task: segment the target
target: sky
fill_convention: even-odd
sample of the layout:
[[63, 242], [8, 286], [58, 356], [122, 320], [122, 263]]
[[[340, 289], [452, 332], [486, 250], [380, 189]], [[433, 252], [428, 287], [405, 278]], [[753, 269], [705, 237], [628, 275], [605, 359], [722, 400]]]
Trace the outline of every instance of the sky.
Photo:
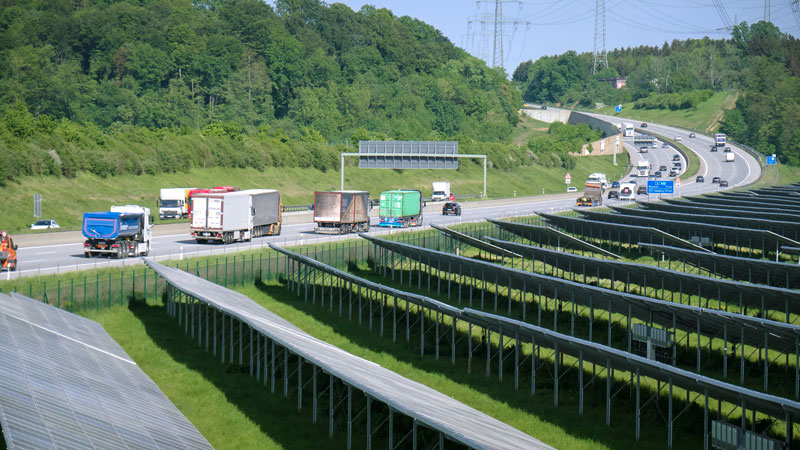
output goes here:
[[[706, 36], [717, 38], [729, 37], [729, 31], [722, 29], [726, 24], [713, 4], [722, 3], [731, 22], [736, 23], [744, 21], [753, 23], [764, 18], [765, 0], [606, 0], [606, 49], [661, 44], [677, 39], [700, 38]], [[501, 0], [504, 19], [504, 66], [510, 75], [522, 61], [537, 60], [540, 56], [561, 54], [571, 49], [579, 52], [592, 52], [594, 48], [595, 16], [595, 0], [527, 0], [521, 1]], [[454, 44], [492, 63], [491, 45], [484, 47], [481, 33], [492, 36], [495, 1], [457, 0], [328, 0], [327, 4], [342, 3], [357, 11], [365, 4], [388, 9], [398, 16], [407, 15], [421, 20], [437, 28]], [[792, 13], [789, 0], [771, 0], [770, 5], [770, 19], [783, 31], [799, 37], [800, 29]], [[482, 24], [488, 17], [493, 21], [487, 25]], [[485, 42], [493, 43], [492, 37]]]

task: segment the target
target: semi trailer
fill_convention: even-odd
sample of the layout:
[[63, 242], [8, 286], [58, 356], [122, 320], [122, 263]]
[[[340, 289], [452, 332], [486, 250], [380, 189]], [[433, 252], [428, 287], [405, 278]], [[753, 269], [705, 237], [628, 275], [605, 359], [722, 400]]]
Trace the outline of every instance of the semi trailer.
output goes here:
[[343, 234], [354, 232], [368, 232], [370, 224], [369, 212], [370, 206], [369, 193], [365, 191], [327, 191], [325, 192], [315, 192], [314, 203], [314, 221], [316, 225], [315, 229], [316, 233]]
[[225, 244], [232, 243], [236, 241], [248, 241], [255, 237], [280, 235], [281, 227], [281, 205], [279, 191], [270, 189], [252, 189], [242, 191], [215, 193], [198, 193], [192, 197], [190, 221], [190, 234], [199, 243], [205, 243], [209, 241], [220, 241]]
[[150, 250], [153, 219], [148, 208], [135, 205], [126, 205], [124, 206], [112, 206], [108, 212], [90, 212], [84, 213], [82, 228], [82, 234], [86, 239], [84, 243], [84, 257], [90, 257], [105, 254], [118, 259], [128, 257], [147, 256]]
[[401, 189], [382, 192], [380, 196], [379, 211], [380, 220], [378, 226], [387, 227], [400, 227], [404, 228], [412, 226], [421, 226], [423, 221], [422, 214], [423, 203], [422, 202], [422, 194], [420, 190]]
[[160, 219], [179, 219], [188, 217], [189, 210], [188, 205], [189, 192], [198, 188], [161, 188], [158, 204], [159, 208], [159, 215]]

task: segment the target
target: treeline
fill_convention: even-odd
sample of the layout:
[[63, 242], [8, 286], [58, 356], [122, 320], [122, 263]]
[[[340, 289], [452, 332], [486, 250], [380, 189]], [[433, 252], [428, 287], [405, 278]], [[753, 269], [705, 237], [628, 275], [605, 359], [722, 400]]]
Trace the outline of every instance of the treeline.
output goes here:
[[[681, 110], [697, 107], [710, 92], [737, 91], [741, 94], [734, 109], [726, 112], [721, 128], [735, 140], [748, 144], [766, 154], [776, 153], [782, 163], [800, 164], [800, 86], [800, 41], [766, 21], [749, 25], [745, 23], [735, 26], [729, 39], [702, 39], [676, 40], [659, 47], [644, 46], [614, 50], [608, 53], [609, 68], [591, 76], [592, 54], [569, 52], [522, 63], [514, 72], [513, 79], [521, 90], [526, 101], [592, 107], [600, 103], [608, 105], [634, 101], [636, 108]], [[626, 76], [628, 85], [621, 89], [614, 89], [609, 79]]]
[[[25, 135], [8, 119], [3, 126], [14, 142], [4, 142], [4, 150], [29, 146], [58, 151], [62, 166], [84, 171], [87, 165], [125, 167], [124, 171], [170, 170], [195, 155], [168, 156], [169, 150], [154, 150], [160, 157], [141, 156], [147, 163], [134, 161], [151, 142], [126, 149], [106, 147], [116, 142], [133, 142], [148, 129], [163, 142], [212, 138], [215, 129], [238, 130], [245, 144], [260, 139], [268, 155], [255, 158], [273, 164], [292, 160], [278, 149], [290, 146], [300, 164], [316, 160], [303, 152], [309, 141], [345, 144], [360, 136], [404, 140], [451, 139], [497, 142], [507, 141], [518, 119], [521, 96], [500, 70], [492, 69], [455, 46], [436, 29], [414, 18], [394, 16], [389, 10], [365, 6], [356, 13], [343, 4], [327, 4], [319, 0], [276, 0], [273, 7], [260, 0], [30, 0], [0, 2], [0, 115], [7, 118], [24, 109], [34, 118], [34, 133]], [[39, 166], [54, 163], [40, 155], [12, 170], [12, 174], [39, 170]], [[78, 139], [61, 136], [69, 127], [89, 134]], [[231, 158], [252, 161], [254, 157], [243, 154]], [[276, 146], [261, 139], [264, 134], [281, 145]], [[101, 155], [104, 147], [111, 156]]]
[[646, 97], [634, 101], [634, 109], [664, 109], [677, 110], [695, 108], [701, 103], [710, 99], [713, 95], [713, 91], [707, 89], [699, 90], [661, 94], [653, 93]]

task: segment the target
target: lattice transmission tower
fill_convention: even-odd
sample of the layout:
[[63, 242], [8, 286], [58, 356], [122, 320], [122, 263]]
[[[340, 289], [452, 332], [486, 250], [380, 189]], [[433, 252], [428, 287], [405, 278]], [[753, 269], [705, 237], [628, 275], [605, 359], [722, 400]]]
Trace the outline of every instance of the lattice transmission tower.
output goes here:
[[770, 0], [765, 0], [764, 5], [764, 16], [763, 20], [767, 22], [771, 22], [771, 7]]
[[596, 0], [595, 21], [594, 50], [592, 72], [592, 76], [599, 71], [608, 68], [608, 64], [606, 46], [606, 31], [605, 8], [605, 0]]
[[[482, 59], [492, 67], [505, 69], [505, 63], [510, 50], [517, 30], [520, 25], [530, 26], [531, 22], [518, 18], [524, 2], [517, 0], [476, 0], [476, 15], [468, 19], [468, 35], [470, 51], [476, 56]], [[512, 17], [503, 13], [504, 4], [516, 4], [516, 16]]]

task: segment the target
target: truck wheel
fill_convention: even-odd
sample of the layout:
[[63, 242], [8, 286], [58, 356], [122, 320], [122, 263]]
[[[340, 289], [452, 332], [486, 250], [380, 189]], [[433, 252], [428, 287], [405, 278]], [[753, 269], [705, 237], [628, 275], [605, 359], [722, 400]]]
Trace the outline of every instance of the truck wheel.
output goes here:
[[9, 270], [12, 271], [16, 271], [18, 267], [16, 259], [9, 264]]
[[150, 245], [148, 242], [146, 249], [142, 254], [142, 256], [148, 256], [150, 252]]

